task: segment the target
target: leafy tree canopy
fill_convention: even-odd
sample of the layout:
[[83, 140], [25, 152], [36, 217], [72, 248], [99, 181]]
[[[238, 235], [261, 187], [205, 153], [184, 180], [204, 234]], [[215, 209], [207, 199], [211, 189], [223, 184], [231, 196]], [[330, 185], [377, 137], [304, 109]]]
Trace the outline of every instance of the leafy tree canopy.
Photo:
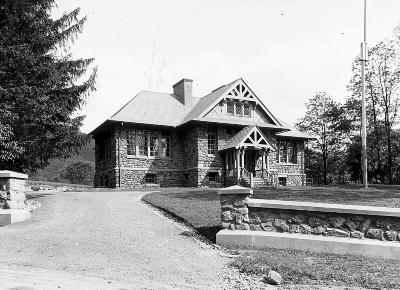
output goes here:
[[79, 8], [64, 14], [58, 19], [52, 19], [50, 12], [55, 5], [55, 0], [3, 0], [0, 4], [0, 169], [7, 169], [27, 172], [36, 170], [47, 165], [49, 158], [62, 157], [69, 157], [81, 146], [83, 141], [79, 132], [84, 117], [72, 117], [72, 114], [81, 108], [88, 93], [95, 89], [96, 67], [89, 74], [85, 72], [94, 59], [75, 59], [67, 52], [69, 43], [75, 39], [82, 30], [87, 17], [79, 17]]

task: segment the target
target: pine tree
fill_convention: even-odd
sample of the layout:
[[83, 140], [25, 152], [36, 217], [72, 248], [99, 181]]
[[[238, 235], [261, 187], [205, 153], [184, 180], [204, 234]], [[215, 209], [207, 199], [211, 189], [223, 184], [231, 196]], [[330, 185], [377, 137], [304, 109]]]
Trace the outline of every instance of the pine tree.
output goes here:
[[80, 9], [76, 9], [69, 13], [65, 13], [58, 19], [52, 19], [50, 12], [55, 5], [55, 0], [1, 0], [0, 5], [0, 169], [6, 169], [26, 172], [34, 171], [47, 165], [50, 158], [71, 156], [81, 146], [83, 141], [79, 129], [82, 124], [83, 116], [73, 118], [72, 114], [81, 108], [88, 94], [95, 89], [96, 67], [89, 73], [85, 73], [94, 59], [73, 59], [68, 52], [68, 46], [82, 30], [87, 17], [79, 17]]

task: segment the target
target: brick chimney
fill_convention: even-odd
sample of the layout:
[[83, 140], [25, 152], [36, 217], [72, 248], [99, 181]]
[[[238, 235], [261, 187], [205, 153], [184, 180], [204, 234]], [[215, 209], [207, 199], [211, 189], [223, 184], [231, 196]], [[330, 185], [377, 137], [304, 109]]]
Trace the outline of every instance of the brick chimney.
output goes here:
[[174, 94], [180, 102], [186, 106], [191, 106], [193, 103], [192, 88], [192, 84], [193, 80], [189, 79], [182, 79], [174, 85], [173, 84], [173, 88]]

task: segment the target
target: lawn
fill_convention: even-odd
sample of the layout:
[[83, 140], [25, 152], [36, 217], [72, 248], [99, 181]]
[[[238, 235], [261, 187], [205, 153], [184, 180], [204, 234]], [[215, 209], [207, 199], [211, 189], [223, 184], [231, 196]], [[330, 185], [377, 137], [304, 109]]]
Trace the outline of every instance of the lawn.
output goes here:
[[400, 186], [375, 186], [368, 189], [364, 189], [359, 186], [351, 185], [346, 186], [306, 187], [284, 187], [255, 189], [252, 198], [287, 200], [290, 201], [303, 201], [314, 202], [331, 203], [350, 204], [371, 206], [394, 207], [400, 207]]
[[[348, 286], [354, 286], [381, 289], [400, 289], [400, 274], [398, 270], [400, 266], [400, 261], [345, 255], [324, 254], [292, 250], [265, 249], [261, 250], [247, 249], [230, 249], [230, 251], [240, 254], [232, 262], [232, 266], [236, 267], [246, 273], [263, 275], [270, 269], [274, 269], [282, 274], [286, 284], [302, 284]], [[144, 196], [143, 200], [166, 211], [181, 220], [191, 225], [207, 238], [215, 243], [215, 235], [220, 229], [220, 208], [219, 197], [215, 190], [181, 189], [162, 189], [158, 192], [151, 193]], [[254, 198], [261, 198], [306, 201], [400, 207], [400, 190], [396, 188], [380, 188], [364, 190], [353, 186], [345, 187], [276, 188], [266, 189], [258, 189], [254, 191]]]

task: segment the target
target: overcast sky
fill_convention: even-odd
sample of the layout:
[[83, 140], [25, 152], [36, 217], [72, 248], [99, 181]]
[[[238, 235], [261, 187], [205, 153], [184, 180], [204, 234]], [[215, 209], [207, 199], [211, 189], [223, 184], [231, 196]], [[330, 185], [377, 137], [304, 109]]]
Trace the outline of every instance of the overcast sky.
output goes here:
[[[293, 125], [305, 112], [305, 102], [317, 91], [326, 91], [339, 101], [347, 96], [346, 86], [350, 78], [352, 61], [359, 53], [363, 26], [363, 0], [225, 0], [196, 0], [158, 0], [75, 0], [59, 1], [54, 15], [80, 7], [82, 14], [88, 17], [84, 30], [75, 43], [71, 51], [75, 57], [94, 57], [98, 67], [97, 90], [90, 95], [82, 113], [87, 115], [82, 131], [87, 133], [96, 127], [142, 90], [172, 92], [172, 85], [184, 77], [193, 79], [194, 97], [202, 97], [214, 89], [241, 76], [275, 116]], [[400, 0], [368, 0], [368, 41], [371, 46], [391, 35], [395, 26], [400, 24]]]

